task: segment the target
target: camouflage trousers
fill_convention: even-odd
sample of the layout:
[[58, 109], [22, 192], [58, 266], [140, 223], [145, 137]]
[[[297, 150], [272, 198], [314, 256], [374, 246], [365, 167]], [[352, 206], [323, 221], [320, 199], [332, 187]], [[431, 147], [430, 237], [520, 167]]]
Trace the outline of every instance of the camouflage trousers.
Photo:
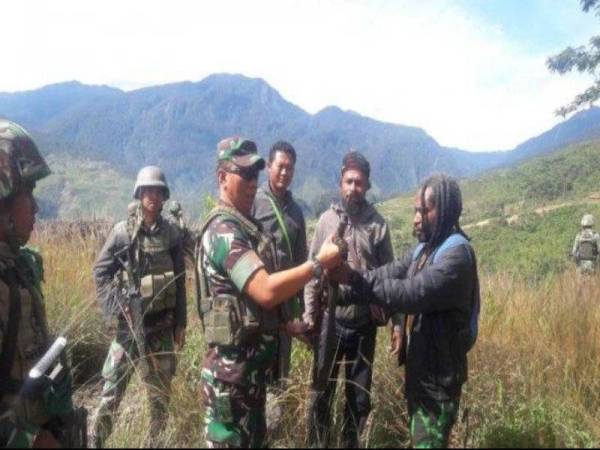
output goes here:
[[596, 264], [592, 261], [587, 260], [583, 260], [578, 262], [577, 269], [577, 274], [580, 279], [584, 279], [591, 276], [595, 273], [596, 268]]
[[460, 402], [459, 400], [449, 401], [437, 401], [432, 399], [421, 398], [419, 399], [408, 399], [408, 410], [409, 414], [411, 439], [413, 448], [447, 448], [452, 428], [456, 421]]
[[265, 411], [267, 378], [269, 379], [276, 347], [274, 338], [268, 338], [262, 344], [239, 350], [226, 350], [218, 346], [210, 348], [206, 354], [201, 376], [201, 392], [203, 404], [205, 408], [205, 431], [207, 447], [212, 448], [260, 448], [266, 446], [266, 422]]
[[278, 348], [272, 378], [268, 381], [267, 392], [266, 409], [267, 431], [270, 433], [274, 432], [280, 425], [283, 418], [283, 411], [281, 405], [281, 398], [286, 389], [290, 373], [292, 345], [292, 338], [286, 332], [280, 332], [277, 337]]
[[[139, 366], [139, 357], [135, 343], [121, 344], [116, 338], [111, 344], [102, 372], [104, 383], [100, 404], [96, 412], [93, 427], [94, 444], [97, 448], [102, 447], [112, 431], [114, 419], [136, 365]], [[146, 386], [150, 408], [150, 422], [151, 444], [160, 445], [157, 440], [160, 430], [164, 429], [167, 418], [167, 412], [170, 396], [171, 381], [175, 373], [176, 363], [172, 330], [166, 330], [147, 337], [148, 360], [149, 373], [143, 380]]]

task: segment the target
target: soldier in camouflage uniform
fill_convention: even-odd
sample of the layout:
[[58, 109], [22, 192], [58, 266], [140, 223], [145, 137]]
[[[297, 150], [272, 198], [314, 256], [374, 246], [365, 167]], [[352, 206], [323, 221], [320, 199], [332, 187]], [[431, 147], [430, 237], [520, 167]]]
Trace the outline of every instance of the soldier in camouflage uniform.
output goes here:
[[266, 395], [266, 382], [272, 370], [276, 349], [276, 337], [280, 324], [277, 307], [295, 294], [315, 275], [320, 275], [324, 268], [331, 268], [341, 263], [339, 248], [328, 239], [314, 259], [293, 268], [275, 273], [277, 265], [273, 240], [261, 232], [259, 224], [251, 218], [251, 210], [256, 192], [259, 173], [265, 166], [264, 160], [258, 156], [255, 143], [239, 137], [223, 139], [218, 145], [218, 164], [217, 173], [220, 195], [219, 204], [208, 216], [201, 230], [197, 252], [199, 308], [208, 348], [204, 359], [201, 377], [202, 396], [205, 409], [206, 438], [208, 447], [261, 447], [266, 445], [265, 401]]
[[599, 255], [600, 245], [600, 235], [596, 232], [592, 230], [594, 224], [594, 220], [592, 214], [585, 214], [582, 219], [581, 223], [582, 229], [577, 235], [575, 239], [572, 251], [572, 255], [577, 264], [577, 272], [579, 276], [591, 275], [596, 270]]
[[[175, 373], [176, 360], [174, 350], [180, 350], [185, 343], [186, 303], [184, 254], [179, 230], [161, 217], [163, 202], [169, 198], [169, 189], [164, 175], [158, 167], [148, 165], [139, 172], [134, 190], [134, 197], [138, 202], [129, 205], [129, 218], [116, 224], [110, 234], [94, 266], [94, 273], [98, 299], [102, 307], [105, 319], [116, 331], [116, 336], [111, 345], [102, 372], [104, 383], [101, 401], [97, 411], [93, 427], [95, 447], [102, 447], [112, 430], [113, 420], [134, 369], [132, 362], [136, 362], [143, 380], [147, 387], [150, 406], [152, 444], [158, 445], [157, 436], [164, 427], [170, 394], [171, 381]], [[130, 303], [136, 301], [142, 302], [143, 330], [141, 338], [135, 328], [134, 308], [140, 306]], [[131, 286], [136, 286], [139, 295], [133, 296]]]
[[1, 350], [0, 363], [0, 446], [28, 448], [33, 446], [48, 447], [65, 445], [61, 419], [72, 411], [70, 375], [65, 376], [60, 384], [49, 386], [37, 395], [26, 398], [23, 394], [23, 387], [30, 370], [50, 346], [50, 341], [41, 284], [43, 277], [42, 259], [38, 253], [24, 246], [29, 239], [33, 228], [38, 207], [33, 195], [36, 182], [50, 174], [50, 170], [31, 138], [23, 128], [10, 121], [0, 120], [0, 346]]

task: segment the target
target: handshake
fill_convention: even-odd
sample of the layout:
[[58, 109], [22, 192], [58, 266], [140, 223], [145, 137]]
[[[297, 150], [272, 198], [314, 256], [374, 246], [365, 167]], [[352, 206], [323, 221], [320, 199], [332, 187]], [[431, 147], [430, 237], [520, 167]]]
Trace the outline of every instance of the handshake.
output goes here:
[[339, 227], [343, 229], [332, 235], [324, 241], [316, 257], [326, 271], [327, 280], [347, 285], [351, 270], [347, 263], [348, 251], [348, 247], [347, 243], [343, 238], [343, 230], [347, 225], [342, 221]]

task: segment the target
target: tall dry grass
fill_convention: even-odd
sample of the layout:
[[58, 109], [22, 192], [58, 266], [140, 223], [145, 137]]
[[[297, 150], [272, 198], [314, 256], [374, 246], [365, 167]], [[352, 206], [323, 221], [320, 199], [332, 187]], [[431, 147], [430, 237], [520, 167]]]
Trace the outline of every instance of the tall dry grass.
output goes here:
[[[498, 273], [482, 278], [482, 311], [478, 344], [470, 355], [470, 380], [465, 386], [459, 419], [452, 440], [453, 445], [521, 447], [600, 446], [600, 282], [596, 277], [583, 285], [578, 284], [574, 274], [567, 273], [536, 283]], [[57, 333], [67, 329], [77, 384], [76, 398], [91, 408], [96, 407], [100, 386], [99, 374], [110, 339], [104, 328], [95, 298], [91, 269], [108, 228], [93, 233], [61, 232], [47, 228], [36, 233], [32, 242], [42, 251], [45, 262], [45, 291], [51, 328]], [[178, 371], [174, 381], [169, 420], [162, 431], [165, 444], [175, 447], [203, 446], [203, 410], [199, 404], [198, 387], [204, 346], [196, 313], [190, 284], [188, 343], [178, 357]], [[388, 331], [380, 328], [374, 371], [372, 398], [373, 411], [367, 432], [367, 444], [372, 447], [408, 446], [405, 403], [403, 399], [402, 371], [388, 354]], [[301, 343], [294, 347], [292, 375], [288, 390], [281, 400], [284, 410], [283, 425], [270, 438], [271, 447], [301, 446], [306, 440], [305, 422], [311, 354]], [[143, 387], [135, 377], [121, 407], [120, 418], [108, 445], [139, 447], [145, 444], [148, 414]], [[338, 385], [338, 395], [334, 407], [334, 444], [339, 443], [338, 436], [343, 408], [342, 389]]]

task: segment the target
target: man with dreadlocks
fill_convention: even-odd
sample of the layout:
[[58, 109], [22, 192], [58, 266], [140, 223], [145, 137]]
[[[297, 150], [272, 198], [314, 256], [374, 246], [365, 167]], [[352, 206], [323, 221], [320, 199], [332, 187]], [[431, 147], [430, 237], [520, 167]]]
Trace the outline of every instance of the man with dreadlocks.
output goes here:
[[475, 254], [459, 223], [462, 207], [461, 192], [456, 181], [444, 175], [434, 175], [427, 179], [417, 193], [415, 200], [414, 235], [419, 239], [419, 245], [401, 259], [369, 272], [343, 269], [330, 276], [351, 286], [354, 294], [351, 298], [355, 301], [367, 299], [387, 309], [389, 313], [403, 313], [408, 315], [397, 330], [404, 330], [399, 360], [406, 363], [405, 394], [408, 404], [411, 437], [413, 447], [447, 447], [452, 427], [456, 420], [463, 384], [467, 379], [467, 353], [475, 342], [479, 309], [479, 287]]

